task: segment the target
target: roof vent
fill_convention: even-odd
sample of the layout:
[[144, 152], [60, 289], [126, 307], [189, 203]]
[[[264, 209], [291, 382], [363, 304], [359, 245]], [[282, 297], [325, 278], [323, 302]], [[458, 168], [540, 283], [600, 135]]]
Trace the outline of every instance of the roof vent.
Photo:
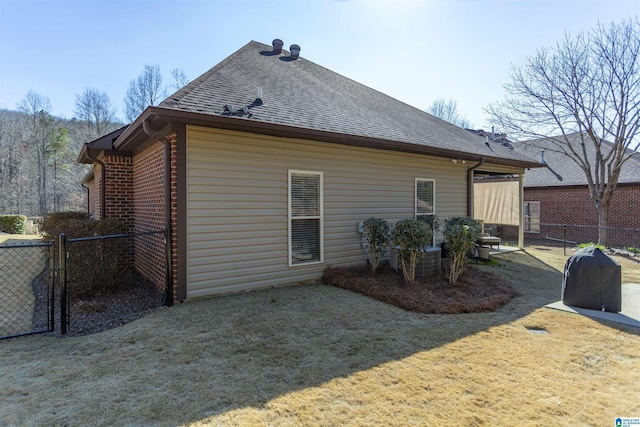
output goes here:
[[283, 41], [279, 39], [274, 39], [272, 42], [273, 49], [273, 53], [276, 54], [281, 54], [282, 52], [283, 45]]
[[542, 164], [546, 164], [545, 157], [544, 158], [545, 150], [543, 149], [540, 150], [541, 158], [541, 162]]
[[299, 45], [295, 44], [292, 44], [289, 49], [290, 51], [290, 57], [293, 61], [294, 60], [298, 59], [300, 52], [301, 49]]

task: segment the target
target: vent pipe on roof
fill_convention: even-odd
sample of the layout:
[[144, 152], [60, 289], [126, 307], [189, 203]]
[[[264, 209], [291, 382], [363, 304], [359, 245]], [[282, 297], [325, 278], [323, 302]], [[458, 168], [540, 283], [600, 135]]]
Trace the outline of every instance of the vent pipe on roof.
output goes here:
[[544, 156], [545, 150], [543, 149], [542, 148], [540, 152], [541, 156], [541, 162], [542, 164], [546, 164], [546, 162]]
[[298, 59], [300, 52], [301, 49], [299, 45], [295, 44], [292, 44], [290, 47], [290, 57], [293, 61], [294, 60]]
[[261, 100], [262, 98], [262, 87], [257, 87], [256, 90], [256, 99]]
[[273, 53], [278, 55], [282, 53], [283, 43], [283, 41], [279, 39], [274, 39], [272, 42], [273, 49]]

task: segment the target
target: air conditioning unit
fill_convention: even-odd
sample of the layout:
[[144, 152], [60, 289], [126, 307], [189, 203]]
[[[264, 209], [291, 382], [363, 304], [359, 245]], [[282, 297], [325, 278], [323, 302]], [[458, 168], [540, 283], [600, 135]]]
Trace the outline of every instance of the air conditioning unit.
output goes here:
[[[435, 276], [439, 274], [441, 270], [441, 250], [439, 247], [427, 246], [418, 258], [415, 274], [417, 278], [423, 278]], [[397, 248], [392, 247], [390, 257], [390, 265], [396, 272], [401, 269], [397, 257]]]

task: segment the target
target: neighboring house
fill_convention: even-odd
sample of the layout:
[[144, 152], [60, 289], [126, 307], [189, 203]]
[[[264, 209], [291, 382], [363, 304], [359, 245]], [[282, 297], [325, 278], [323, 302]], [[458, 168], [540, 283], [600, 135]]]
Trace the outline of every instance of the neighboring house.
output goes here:
[[[525, 175], [524, 184], [525, 216], [525, 232], [545, 236], [560, 238], [564, 237], [564, 224], [568, 225], [567, 230], [567, 239], [579, 242], [598, 241], [598, 212], [589, 192], [585, 173], [571, 158], [554, 150], [554, 143], [549, 137], [520, 143], [512, 142], [514, 150], [544, 163], [547, 167], [528, 170]], [[610, 204], [609, 217], [610, 237], [613, 243], [619, 245], [640, 246], [640, 152], [623, 165], [618, 184]], [[579, 149], [580, 134], [576, 133], [567, 136], [572, 145]], [[589, 141], [585, 146], [591, 159], [595, 160], [595, 148]], [[603, 140], [603, 151], [606, 152], [611, 143]]]
[[[172, 281], [175, 298], [179, 300], [225, 292], [317, 280], [328, 266], [363, 264], [367, 261], [360, 244], [358, 223], [372, 216], [392, 221], [420, 215], [436, 215], [440, 218], [473, 214], [473, 172], [524, 174], [524, 170], [541, 164], [499, 144], [487, 143], [473, 134], [297, 56], [300, 50], [292, 44], [291, 53], [280, 51], [282, 44], [276, 40], [273, 47], [252, 41], [157, 106], [147, 108], [129, 127], [84, 145], [78, 161], [94, 166], [83, 182], [90, 190], [90, 211], [98, 218], [107, 217], [128, 220], [134, 230], [158, 229], [170, 222], [172, 229]], [[147, 274], [144, 260], [134, 260], [139, 271]]]

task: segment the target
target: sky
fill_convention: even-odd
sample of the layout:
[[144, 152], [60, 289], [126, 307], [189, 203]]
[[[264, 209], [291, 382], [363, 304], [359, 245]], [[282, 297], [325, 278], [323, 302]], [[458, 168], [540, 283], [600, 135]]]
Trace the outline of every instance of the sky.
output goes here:
[[73, 118], [76, 96], [88, 88], [105, 91], [118, 109], [117, 116], [124, 122], [124, 97], [131, 80], [141, 73], [145, 64], [160, 66], [165, 83], [171, 83], [171, 69], [180, 68], [191, 81], [252, 40], [268, 44], [275, 38], [283, 39], [285, 50], [293, 43], [300, 45], [302, 57], [420, 109], [427, 109], [435, 99], [443, 98], [456, 100], [459, 112], [476, 128], [490, 129], [484, 107], [504, 97], [503, 85], [509, 82], [510, 70], [521, 65], [540, 48], [552, 46], [568, 33], [575, 34], [592, 29], [600, 23], [607, 24], [640, 15], [640, 0], [245, 0], [0, 0], [0, 108], [11, 109], [31, 90], [49, 98], [54, 116]]

